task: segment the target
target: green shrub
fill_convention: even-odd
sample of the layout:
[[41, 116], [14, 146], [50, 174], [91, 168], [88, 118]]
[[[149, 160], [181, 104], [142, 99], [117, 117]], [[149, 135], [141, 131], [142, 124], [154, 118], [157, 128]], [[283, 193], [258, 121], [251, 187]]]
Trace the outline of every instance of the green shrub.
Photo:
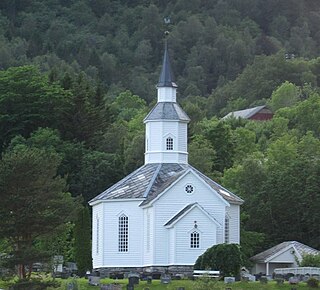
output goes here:
[[48, 288], [49, 287], [53, 287], [55, 288], [60, 286], [60, 283], [56, 281], [50, 281], [32, 280], [20, 280], [9, 288], [9, 290], [44, 290]]
[[319, 280], [315, 279], [317, 278], [312, 278], [312, 277], [308, 279], [307, 282], [308, 287], [313, 288], [318, 288], [319, 286]]
[[194, 269], [198, 269], [203, 270], [208, 269], [215, 270], [219, 270], [222, 276], [239, 276], [240, 268], [242, 264], [242, 255], [239, 244], [220, 244], [212, 247], [206, 250], [206, 251], [203, 255], [199, 256], [194, 266]]

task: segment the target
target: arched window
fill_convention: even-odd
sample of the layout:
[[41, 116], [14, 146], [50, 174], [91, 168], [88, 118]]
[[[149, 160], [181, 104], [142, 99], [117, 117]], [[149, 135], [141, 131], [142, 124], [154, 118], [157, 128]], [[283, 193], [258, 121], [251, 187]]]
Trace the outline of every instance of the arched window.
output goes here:
[[227, 215], [225, 218], [225, 243], [229, 243], [230, 239], [229, 232], [230, 225], [228, 224], [230, 223], [229, 218]]
[[191, 232], [190, 237], [190, 247], [193, 248], [199, 248], [200, 246], [200, 236], [199, 232], [195, 230], [196, 231]]
[[119, 252], [128, 252], [128, 218], [126, 215], [122, 214], [119, 218], [119, 229], [118, 236], [118, 248]]
[[166, 140], [166, 150], [173, 150], [173, 138], [172, 137], [168, 137]]

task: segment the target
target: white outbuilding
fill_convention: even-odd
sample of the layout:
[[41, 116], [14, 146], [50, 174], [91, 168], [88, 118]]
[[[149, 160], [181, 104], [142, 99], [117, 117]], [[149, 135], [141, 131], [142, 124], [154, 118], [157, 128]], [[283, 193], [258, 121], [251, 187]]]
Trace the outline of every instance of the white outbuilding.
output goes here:
[[[250, 258], [250, 259], [254, 264], [251, 272], [254, 274], [272, 275], [275, 271], [275, 269], [281, 268], [294, 268], [299, 267], [299, 264], [302, 260], [304, 254], [315, 255], [320, 254], [320, 251], [296, 241], [285, 241]], [[311, 274], [310, 270], [308, 274]]]
[[95, 270], [99, 270], [102, 276], [114, 271], [160, 271], [179, 272], [191, 270], [196, 260], [207, 248], [220, 243], [240, 243], [240, 206], [244, 201], [188, 164], [187, 137], [187, 127], [190, 119], [176, 101], [177, 86], [174, 81], [170, 66], [167, 46], [166, 44], [162, 69], [157, 89], [158, 95], [157, 103], [144, 120], [146, 130], [145, 145], [145, 164], [94, 198], [89, 203], [92, 207], [92, 248], [93, 266]]

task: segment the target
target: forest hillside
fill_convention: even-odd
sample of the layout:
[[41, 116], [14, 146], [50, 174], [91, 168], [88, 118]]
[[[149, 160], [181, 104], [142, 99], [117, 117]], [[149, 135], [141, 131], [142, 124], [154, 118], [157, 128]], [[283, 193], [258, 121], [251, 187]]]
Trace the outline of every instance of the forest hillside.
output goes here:
[[[144, 130], [143, 119], [156, 100], [156, 89], [163, 52], [164, 31], [169, 31], [168, 39], [171, 62], [178, 86], [178, 100], [192, 120], [189, 126], [189, 160], [192, 165], [243, 198], [241, 243], [247, 257], [266, 247], [288, 240], [295, 240], [320, 249], [320, 54], [320, 6], [317, 0], [221, 0], [195, 1], [175, 0], [171, 1], [121, 0], [1, 0], [0, 5], [0, 147], [2, 155], [28, 148], [53, 153], [60, 157], [56, 173], [66, 180], [68, 190], [73, 197], [82, 196], [85, 203], [142, 164], [144, 156]], [[267, 122], [233, 119], [221, 121], [222, 117], [231, 111], [249, 108], [266, 104], [274, 113], [273, 119]], [[72, 253], [63, 254], [72, 260]]]

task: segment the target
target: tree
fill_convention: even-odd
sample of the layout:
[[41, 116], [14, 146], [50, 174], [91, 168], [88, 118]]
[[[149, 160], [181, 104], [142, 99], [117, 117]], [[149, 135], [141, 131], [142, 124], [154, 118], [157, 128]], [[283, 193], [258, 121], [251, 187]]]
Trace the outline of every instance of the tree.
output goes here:
[[301, 261], [299, 266], [304, 267], [320, 267], [320, 254], [306, 254], [302, 256], [302, 261]]
[[29, 148], [21, 145], [10, 151], [3, 154], [0, 164], [0, 197], [1, 201], [0, 206], [0, 239], [7, 239], [12, 246], [11, 250], [8, 254], [7, 259], [9, 264], [18, 266], [18, 278], [23, 279], [30, 278], [33, 262], [43, 262], [48, 258], [47, 253], [36, 248], [35, 245], [37, 240], [51, 232], [69, 219], [70, 219], [76, 207], [75, 201], [66, 190], [66, 184], [65, 180], [57, 175], [57, 168], [60, 162], [60, 158], [57, 154], [34, 148]]
[[91, 271], [92, 267], [91, 246], [91, 228], [90, 223], [91, 225], [90, 215], [88, 207], [84, 207], [79, 211], [77, 220], [75, 224], [74, 232], [75, 244], [75, 259], [77, 264], [78, 272], [80, 276], [84, 276], [87, 270]]
[[242, 264], [242, 254], [239, 245], [235, 244], [219, 244], [213, 246], [205, 251], [202, 255], [198, 257], [194, 266], [195, 269], [202, 269], [219, 270], [223, 276], [239, 276], [240, 272], [240, 268]]
[[213, 166], [214, 166], [215, 155], [215, 151], [210, 143], [204, 136], [200, 135], [194, 135], [188, 147], [189, 157], [189, 163], [203, 173], [209, 176], [211, 175]]
[[281, 108], [285, 107], [289, 107], [292, 106], [298, 102], [300, 93], [299, 88], [292, 83], [285, 81], [282, 85], [277, 88], [272, 94], [271, 99], [268, 103], [273, 110], [274, 112]]
[[5, 71], [0, 71], [0, 146], [8, 145], [12, 137], [18, 134], [28, 137], [30, 133], [40, 127], [44, 127], [59, 128], [61, 125], [60, 120], [63, 119], [63, 113], [69, 107], [70, 93], [64, 90], [58, 85], [54, 83], [49, 83], [48, 79], [45, 75], [41, 74], [37, 68], [32, 66], [19, 67], [11, 68]]

